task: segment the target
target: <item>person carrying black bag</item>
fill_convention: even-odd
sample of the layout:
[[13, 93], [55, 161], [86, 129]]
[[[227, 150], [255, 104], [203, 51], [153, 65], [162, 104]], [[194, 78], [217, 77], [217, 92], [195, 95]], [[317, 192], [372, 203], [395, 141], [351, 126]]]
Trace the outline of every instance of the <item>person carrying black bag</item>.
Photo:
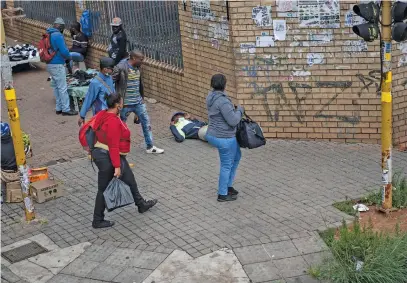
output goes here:
[[114, 93], [105, 96], [106, 102], [108, 109], [100, 111], [95, 117], [93, 127], [96, 138], [96, 142], [91, 153], [92, 158], [99, 170], [98, 175], [98, 191], [95, 202], [94, 217], [92, 224], [93, 228], [105, 228], [113, 226], [115, 222], [104, 220], [104, 213], [106, 206], [105, 200], [103, 194], [110, 182], [114, 177], [118, 178], [129, 186], [139, 213], [144, 213], [157, 203], [157, 199], [149, 200], [144, 200], [138, 189], [134, 175], [125, 156], [130, 152], [130, 132], [125, 123], [121, 121], [120, 117], [118, 116], [123, 105], [123, 98], [119, 95]]

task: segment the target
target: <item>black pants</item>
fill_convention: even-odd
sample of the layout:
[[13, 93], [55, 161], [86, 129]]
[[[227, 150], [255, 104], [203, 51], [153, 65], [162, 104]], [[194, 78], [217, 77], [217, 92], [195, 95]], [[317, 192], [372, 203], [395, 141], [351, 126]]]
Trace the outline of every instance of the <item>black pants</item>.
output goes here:
[[[104, 213], [106, 206], [104, 197], [103, 193], [114, 176], [114, 168], [111, 162], [110, 157], [108, 151], [101, 149], [96, 149], [92, 151], [92, 157], [94, 162], [99, 169], [98, 174], [98, 190], [95, 203], [94, 216], [94, 221], [100, 221], [104, 220]], [[129, 186], [134, 199], [136, 205], [140, 204], [143, 200], [143, 199], [138, 190], [137, 184], [133, 173], [127, 161], [125, 156], [121, 156], [121, 174], [120, 179]]]

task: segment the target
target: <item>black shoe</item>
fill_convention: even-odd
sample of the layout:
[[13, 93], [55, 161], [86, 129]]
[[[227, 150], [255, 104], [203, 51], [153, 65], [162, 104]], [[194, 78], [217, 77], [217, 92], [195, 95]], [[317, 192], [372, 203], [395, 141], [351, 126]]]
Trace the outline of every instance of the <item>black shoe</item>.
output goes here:
[[227, 195], [218, 195], [217, 201], [222, 202], [233, 201], [237, 199], [237, 197], [235, 196], [229, 195], [229, 194]]
[[234, 196], [236, 196], [240, 193], [232, 187], [229, 187], [228, 190], [228, 194]]
[[58, 115], [61, 115], [62, 113], [62, 111], [56, 111], [57, 116]]
[[112, 227], [115, 223], [112, 221], [103, 220], [101, 221], [93, 221], [92, 223], [92, 227], [95, 229], [103, 228], [107, 228]]
[[68, 111], [70, 112], [62, 112], [62, 115], [65, 116], [74, 116], [78, 115], [78, 112], [73, 110]]
[[156, 200], [158, 199], [155, 199], [151, 200], [147, 200], [149, 201], [143, 200], [140, 204], [136, 205], [138, 206], [138, 211], [139, 213], [143, 213], [147, 211], [152, 207], [156, 205], [158, 201]]

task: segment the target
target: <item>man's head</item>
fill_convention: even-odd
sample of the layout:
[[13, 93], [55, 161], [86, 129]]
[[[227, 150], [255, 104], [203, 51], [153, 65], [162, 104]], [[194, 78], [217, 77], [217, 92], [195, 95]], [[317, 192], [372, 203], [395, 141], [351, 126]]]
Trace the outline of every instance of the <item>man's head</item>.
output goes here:
[[107, 76], [111, 75], [112, 72], [115, 65], [115, 61], [112, 59], [108, 57], [104, 57], [100, 59], [100, 72]]
[[114, 19], [113, 17], [111, 24], [110, 24], [112, 28], [113, 33], [116, 34], [122, 29], [122, 20], [120, 18], [116, 17]]
[[56, 18], [54, 22], [53, 27], [57, 29], [62, 33], [65, 28], [65, 23], [63, 19], [59, 17], [57, 18]]
[[134, 50], [130, 52], [129, 59], [129, 64], [134, 67], [140, 67], [142, 64], [144, 60], [144, 56], [142, 52], [138, 50]]
[[171, 119], [172, 124], [173, 123], [177, 123], [179, 119], [180, 118], [181, 118], [185, 117], [185, 113], [183, 112], [178, 112], [174, 113]]
[[72, 23], [70, 27], [70, 31], [72, 35], [75, 35], [79, 33], [81, 29], [81, 26], [79, 22], [76, 22]]

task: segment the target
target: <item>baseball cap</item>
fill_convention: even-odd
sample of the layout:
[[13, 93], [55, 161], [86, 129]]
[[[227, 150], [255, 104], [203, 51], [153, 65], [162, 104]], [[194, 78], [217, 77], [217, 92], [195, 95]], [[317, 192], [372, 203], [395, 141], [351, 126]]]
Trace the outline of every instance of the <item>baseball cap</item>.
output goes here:
[[60, 17], [59, 17], [55, 19], [54, 24], [56, 24], [65, 25], [65, 24], [64, 20]]
[[100, 59], [100, 67], [101, 69], [105, 68], [109, 68], [113, 69], [115, 65], [115, 61], [112, 59], [108, 57], [104, 57]]
[[122, 25], [122, 20], [120, 18], [116, 17], [114, 19], [113, 17], [111, 24], [109, 25], [114, 26], [118, 26]]

